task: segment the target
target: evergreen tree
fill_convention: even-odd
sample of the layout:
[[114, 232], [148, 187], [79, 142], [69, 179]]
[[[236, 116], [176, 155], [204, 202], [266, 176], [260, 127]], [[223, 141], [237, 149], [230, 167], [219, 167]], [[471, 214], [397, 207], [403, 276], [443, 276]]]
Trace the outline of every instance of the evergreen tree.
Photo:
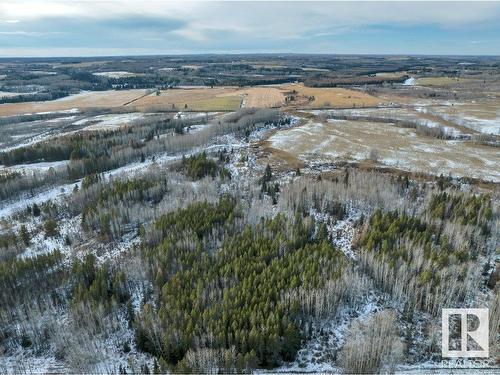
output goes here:
[[26, 246], [29, 246], [30, 242], [30, 235], [25, 225], [21, 225], [21, 226], [19, 235], [21, 239]]

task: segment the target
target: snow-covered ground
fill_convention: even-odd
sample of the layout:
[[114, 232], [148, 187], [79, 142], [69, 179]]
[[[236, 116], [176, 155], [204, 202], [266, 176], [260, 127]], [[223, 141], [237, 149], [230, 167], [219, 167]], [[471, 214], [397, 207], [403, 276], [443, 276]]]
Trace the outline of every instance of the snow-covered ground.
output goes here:
[[14, 92], [0, 91], [0, 99], [26, 95], [31, 95], [37, 93], [35, 92], [22, 92], [24, 93], [18, 92]]
[[[226, 151], [241, 149], [248, 146], [248, 144], [236, 138], [234, 135], [229, 134], [219, 137], [215, 137], [209, 145], [194, 148], [191, 152], [174, 154], [168, 153], [161, 153], [148, 158], [143, 162], [134, 162], [118, 168], [102, 173], [105, 178], [124, 176], [130, 177], [147, 169], [153, 166], [157, 167], [182, 159], [183, 156], [190, 156], [204, 151], [217, 152], [226, 149]], [[18, 211], [26, 209], [27, 205], [40, 204], [49, 200], [59, 200], [70, 194], [75, 186], [81, 187], [81, 181], [76, 182], [46, 189], [31, 196], [25, 196], [19, 199], [0, 202], [0, 218], [5, 218], [13, 214]], [[9, 168], [30, 168], [34, 170], [38, 168], [45, 169], [56, 166], [61, 167], [68, 161], [61, 162], [28, 164], [20, 166], [8, 167]], [[239, 169], [232, 167], [232, 173], [237, 174]], [[195, 130], [197, 131], [201, 130], [196, 125]], [[207, 126], [202, 124], [200, 127]], [[252, 138], [257, 139], [255, 135]]]
[[342, 220], [336, 220], [326, 213], [319, 212], [314, 209], [310, 209], [310, 215], [314, 217], [317, 222], [321, 222], [326, 224], [328, 233], [332, 240], [332, 244], [338, 249], [342, 251], [346, 256], [354, 260], [356, 256], [352, 249], [352, 243], [356, 230], [354, 226], [355, 222], [360, 219], [361, 215], [368, 213], [355, 208], [352, 204], [347, 204], [345, 216]]
[[40, 356], [35, 355], [24, 349], [20, 349], [12, 355], [0, 357], [0, 372], [4, 374], [43, 374], [66, 373], [70, 372], [70, 369], [61, 362], [56, 359], [54, 355]]
[[409, 77], [411, 78], [406, 79], [403, 84], [405, 86], [414, 86], [416, 82], [416, 81], [414, 77]]
[[486, 134], [500, 135], [500, 110], [497, 111], [496, 118], [483, 118], [480, 109], [477, 110], [477, 117], [469, 113], [461, 113], [461, 106], [465, 105], [462, 103], [454, 103], [454, 107], [452, 113], [449, 108], [438, 106], [417, 106], [416, 110], [423, 113], [428, 113], [443, 118], [444, 120], [453, 122], [457, 124], [477, 131]]
[[419, 135], [414, 129], [397, 127], [376, 122], [365, 121], [335, 120], [326, 124], [312, 120], [304, 124], [290, 129], [278, 130], [267, 139], [273, 147], [291, 154], [307, 163], [320, 159], [328, 159], [332, 161], [363, 161], [368, 159], [371, 150], [377, 150], [377, 161], [388, 166], [395, 167], [404, 170], [437, 174], [450, 174], [454, 177], [472, 177], [496, 182], [500, 180], [500, 170], [494, 166], [500, 162], [499, 156], [493, 148], [487, 148], [458, 140], [445, 140]]
[[[365, 320], [383, 308], [390, 307], [384, 296], [370, 289], [365, 292], [361, 301], [355, 305], [342, 309], [334, 316], [314, 322], [312, 338], [304, 343], [293, 363], [288, 363], [273, 371], [282, 373], [299, 372], [340, 372], [340, 368], [334, 366], [335, 357], [345, 342], [349, 329], [353, 322]], [[56, 238], [45, 238], [43, 231], [35, 232], [34, 228], [42, 224], [40, 218], [29, 218], [26, 224], [30, 232], [34, 233], [31, 245], [18, 257], [27, 258], [59, 248], [70, 262], [73, 256], [80, 257], [90, 252], [96, 255], [99, 263], [111, 260], [124, 259], [131, 248], [141, 241], [134, 231], [130, 231], [117, 241], [105, 244], [91, 238], [81, 238], [81, 215], [70, 218], [64, 218], [59, 226], [60, 236]], [[232, 134], [216, 137], [207, 145], [195, 148], [184, 155], [188, 156], [206, 150], [212, 155], [224, 149], [229, 153], [230, 162], [225, 165], [232, 175], [231, 182], [225, 182], [221, 191], [225, 188], [229, 190], [243, 181], [261, 176], [263, 166], [255, 164], [255, 156], [248, 147], [254, 142], [264, 139], [275, 130], [271, 125], [252, 132], [246, 140]], [[136, 350], [132, 329], [128, 329], [126, 320], [120, 311], [116, 330], [109, 334], [96, 338], [95, 350], [103, 355], [96, 359], [92, 371], [100, 373], [118, 371], [119, 366], [127, 367], [131, 373], [135, 363], [148, 363], [151, 370], [151, 357]], [[326, 214], [311, 210], [310, 214], [319, 222], [325, 222], [333, 245], [344, 253], [347, 258], [356, 263], [357, 257], [352, 248], [352, 240], [356, 233], [355, 224], [362, 214], [369, 213], [347, 203], [345, 217], [341, 220], [335, 220]], [[74, 371], [57, 359], [52, 350], [42, 357], [35, 353], [21, 349], [0, 359], [0, 372], [41, 372], [45, 373]], [[34, 203], [38, 204], [50, 200], [61, 203], [74, 187], [73, 183], [49, 189], [18, 201], [0, 203], [0, 218], [8, 219], [10, 215]], [[183, 154], [173, 154], [163, 153], [147, 158], [143, 163], [137, 162], [103, 173], [104, 178], [110, 179], [124, 177], [129, 178], [150, 168], [159, 168], [181, 159]], [[300, 134], [308, 137], [314, 136], [318, 125], [307, 128], [298, 127], [287, 131]], [[428, 369], [424, 366], [401, 366], [397, 371], [406, 372], [424, 372]], [[37, 163], [38, 165], [15, 166], [16, 168], [49, 169], [54, 163]], [[124, 121], [117, 115], [109, 115], [113, 117], [96, 116], [101, 122], [112, 121]], [[133, 297], [135, 311], [139, 307], [141, 299], [141, 289]], [[67, 235], [77, 244], [81, 240], [82, 247], [66, 245], [64, 239]], [[420, 145], [422, 151], [433, 153], [440, 151], [427, 145]], [[281, 182], [293, 178], [291, 173], [279, 177]], [[192, 126], [190, 131], [200, 131], [205, 125]], [[130, 352], [124, 353], [123, 346], [126, 341], [130, 346]], [[294, 117], [290, 127], [296, 126], [301, 119]], [[433, 363], [428, 363], [429, 374], [437, 365]], [[319, 158], [315, 160], [327, 164], [332, 160]], [[333, 139], [323, 139], [324, 147]], [[63, 167], [65, 162], [58, 162], [54, 166]], [[388, 164], [397, 160], [382, 159]], [[84, 125], [93, 120], [85, 119]], [[19, 224], [13, 224], [17, 232]], [[281, 147], [285, 147], [290, 143], [283, 143]], [[17, 366], [23, 362], [23, 368]]]
[[13, 150], [19, 148], [29, 146], [50, 138], [54, 136], [48, 131], [37, 135], [24, 140], [24, 141], [15, 145], [11, 146], [4, 147], [0, 149], [0, 152], [5, 152]]
[[338, 313], [336, 317], [321, 320], [313, 324], [313, 335], [298, 352], [296, 360], [294, 362], [286, 364], [278, 368], [275, 372], [284, 373], [298, 372], [301, 373], [337, 373], [342, 370], [333, 364], [333, 363], [339, 351], [344, 344], [351, 325], [356, 321], [364, 321], [374, 313], [381, 310], [382, 303], [377, 295], [372, 293], [367, 295], [361, 305], [343, 309]]
[[90, 124], [83, 129], [85, 130], [97, 130], [118, 128], [119, 127], [130, 123], [137, 120], [142, 119], [146, 116], [146, 114], [137, 112], [132, 112], [134, 113], [115, 114], [100, 115], [91, 117], [87, 117], [77, 121], [72, 124], [77, 125], [81, 125]]
[[44, 202], [57, 200], [71, 193], [76, 184], [80, 188], [81, 181], [74, 182], [76, 183], [65, 184], [47, 189], [33, 195], [25, 195], [19, 199], [0, 202], [0, 219], [4, 219], [17, 212], [26, 209], [27, 206], [35, 204], [39, 205]]
[[4, 166], [0, 165], [0, 174], [3, 172], [24, 172], [28, 173], [33, 172], [47, 172], [51, 169], [57, 170], [62, 169], [69, 163], [66, 159], [65, 161], [43, 162], [27, 164], [19, 164], [12, 166]]
[[[71, 108], [69, 109], [52, 111], [36, 112], [36, 114], [51, 114], [55, 113], [64, 114], [71, 114], [78, 113], [81, 111], [77, 108]], [[61, 100], [61, 101], [67, 98], [72, 97], [70, 96], [66, 97], [64, 97], [56, 100]], [[75, 94], [75, 96], [78, 95], [80, 94]]]
[[210, 117], [218, 114], [218, 112], [184, 112], [180, 111], [174, 115], [174, 119], [198, 119], [208, 117]]
[[58, 123], [58, 122], [74, 120], [77, 117], [74, 115], [70, 116], [65, 116], [52, 119], [49, 120], [45, 120], [45, 122], [50, 123]]
[[206, 124], [201, 124], [199, 125], [193, 125], [186, 127], [183, 128], [183, 131], [186, 133], [195, 133], [202, 130], [203, 129], [208, 125]]
[[97, 72], [93, 73], [93, 75], [98, 76], [100, 76], [114, 79], [130, 77], [139, 75], [136, 73], [124, 71], [109, 71], [107, 72]]
[[[41, 316], [40, 319], [49, 327], [57, 318], [58, 334], [63, 337], [58, 345], [64, 347], [58, 348], [53, 342], [43, 356], [35, 350], [19, 347], [7, 356], [0, 356], [0, 374], [49, 374], [72, 373], [119, 374], [120, 368], [124, 369], [129, 373], [142, 373], [141, 366], [145, 364], [152, 370], [153, 366], [153, 359], [151, 355], [138, 351], [135, 343], [134, 332], [128, 325], [125, 309], [121, 309], [113, 316], [107, 318], [108, 325], [102, 328], [102, 332], [93, 336], [89, 347], [79, 349], [83, 351], [74, 353], [63, 345], [67, 343], [76, 347], [81, 339], [89, 341], [86, 337], [72, 337], [71, 318], [67, 311], [51, 311], [55, 316]], [[133, 306], [137, 306], [143, 292], [138, 284], [132, 295]], [[64, 362], [57, 358], [57, 354], [60, 350], [67, 352], [68, 356]], [[84, 368], [79, 366], [85, 364]]]

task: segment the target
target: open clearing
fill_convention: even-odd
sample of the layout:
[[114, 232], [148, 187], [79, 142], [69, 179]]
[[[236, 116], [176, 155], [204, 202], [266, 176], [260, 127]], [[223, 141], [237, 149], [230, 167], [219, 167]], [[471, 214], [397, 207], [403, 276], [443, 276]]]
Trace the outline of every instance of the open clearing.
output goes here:
[[390, 122], [393, 120], [398, 120], [407, 121], [430, 127], [441, 126], [449, 135], [470, 134], [478, 133], [475, 130], [462, 126], [457, 123], [432, 114], [422, 107], [411, 108], [397, 107], [382, 107], [380, 108], [366, 108], [350, 109], [328, 110], [319, 110], [303, 111], [303, 113], [309, 113], [317, 115], [325, 114], [325, 115], [357, 117], [369, 119], [370, 118], [383, 118], [389, 120], [386, 122]]
[[391, 78], [400, 78], [408, 74], [406, 73], [408, 72], [379, 72], [374, 75], [378, 77]]
[[96, 72], [92, 74], [96, 76], [101, 76], [109, 78], [116, 79], [127, 77], [140, 76], [144, 74], [132, 73], [134, 72], [120, 71], [109, 71], [107, 72]]
[[135, 120], [139, 120], [145, 117], [145, 114], [141, 113], [126, 113], [124, 114], [115, 114], [101, 115], [85, 118], [74, 122], [74, 125], [86, 125], [82, 130], [94, 131], [99, 130], [111, 130], [116, 129], [124, 125], [129, 124]]
[[241, 105], [245, 107], [256, 107], [260, 108], [279, 107], [286, 105], [285, 97], [292, 94], [296, 99], [290, 103], [298, 108], [333, 108], [372, 107], [385, 103], [385, 101], [362, 92], [341, 88], [316, 88], [306, 87], [301, 84], [289, 84], [277, 86], [260, 86], [243, 88], [229, 87], [221, 87], [211, 88], [207, 87], [191, 88], [179, 88], [161, 91], [159, 95], [149, 95], [135, 101], [128, 105], [140, 110], [155, 108], [175, 108], [180, 110], [203, 111], [228, 111], [237, 109]]
[[242, 103], [244, 107], [278, 107], [284, 104], [285, 98], [282, 90], [274, 87], [252, 87], [239, 89], [234, 87], [223, 87], [211, 88], [206, 87], [202, 88], [191, 88], [162, 90], [159, 96], [151, 95], [140, 99], [136, 101], [131, 105], [138, 108], [157, 107], [177, 108], [183, 110], [189, 109], [195, 111], [231, 111], [239, 108]]
[[420, 111], [437, 116], [446, 120], [454, 122], [460, 125], [483, 133], [500, 135], [500, 99], [496, 99], [492, 100], [486, 100], [477, 102], [463, 103], [456, 103], [452, 106], [437, 106], [416, 108]]
[[331, 70], [329, 69], [322, 68], [306, 67], [302, 67], [301, 70], [305, 71], [322, 72], [328, 72]]
[[240, 107], [241, 103], [241, 97], [232, 95], [234, 96], [223, 96], [204, 99], [196, 101], [190, 102], [187, 107], [184, 107], [183, 110], [200, 111], [232, 111], [236, 110]]
[[341, 88], [323, 88], [307, 87], [302, 84], [292, 84], [281, 86], [282, 89], [289, 92], [297, 92], [299, 96], [310, 98], [314, 97], [313, 100], [298, 103], [298, 108], [341, 108], [364, 107], [371, 107], [385, 104], [384, 101], [378, 98], [362, 92]]
[[[243, 98], [243, 106], [246, 107], [268, 108], [279, 107], [285, 104], [285, 96], [282, 90], [274, 87], [252, 87], [239, 90], [235, 92]], [[234, 95], [234, 93], [230, 93], [232, 94], [227, 95]]]
[[278, 131], [267, 140], [268, 146], [294, 155], [303, 161], [319, 162], [324, 161], [358, 161], [367, 159], [369, 152], [373, 149], [377, 150], [379, 162], [385, 165], [405, 170], [437, 174], [450, 174], [456, 177], [468, 177], [479, 178], [492, 181], [500, 181], [500, 171], [498, 167], [500, 163], [500, 154], [493, 148], [465, 142], [453, 141], [446, 141], [417, 135], [413, 129], [399, 128], [388, 124], [363, 121], [353, 121], [331, 120], [325, 124], [311, 120], [304, 125], [289, 129]]
[[417, 85], [426, 86], [444, 86], [460, 84], [466, 83], [471, 80], [461, 78], [457, 79], [458, 78], [446, 77], [422, 77], [416, 79], [416, 83]]
[[0, 104], [0, 116], [12, 116], [21, 114], [51, 112], [56, 112], [76, 108], [95, 108], [118, 107], [130, 102], [143, 96], [147, 93], [147, 90], [139, 89], [132, 90], [110, 91], [99, 91], [85, 92], [78, 94], [51, 101], [18, 103]]
[[5, 98], [7, 98], [21, 96], [35, 94], [33, 93], [24, 93], [12, 92], [0, 91], [0, 99]]
[[227, 111], [234, 110], [240, 107], [241, 97], [236, 94], [236, 88], [221, 87], [219, 88], [200, 88], [178, 89], [162, 90], [159, 95], [152, 94], [135, 101], [130, 105], [137, 109], [156, 108], [201, 111]]

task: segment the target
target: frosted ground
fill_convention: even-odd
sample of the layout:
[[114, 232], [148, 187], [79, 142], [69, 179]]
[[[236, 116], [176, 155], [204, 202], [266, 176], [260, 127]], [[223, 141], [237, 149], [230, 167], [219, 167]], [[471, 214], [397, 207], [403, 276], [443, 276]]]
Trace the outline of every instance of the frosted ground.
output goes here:
[[500, 135], [500, 107], [498, 102], [491, 102], [479, 103], [473, 102], [471, 103], [456, 103], [452, 106], [434, 106], [417, 108], [422, 112], [432, 114], [442, 118], [445, 120], [452, 121], [458, 124], [472, 129], [482, 133], [489, 134]]
[[[37, 113], [40, 114], [52, 114], [61, 116], [52, 119], [27, 122], [0, 127], [0, 135], [5, 135], [0, 141], [0, 151], [6, 151], [21, 147], [30, 145], [66, 134], [83, 130], [87, 131], [112, 130], [152, 115], [151, 113], [141, 113], [137, 112], [99, 115], [92, 116], [81, 114], [76, 109], [61, 112], [47, 113]], [[69, 116], [66, 114], [73, 114]]]
[[139, 74], [125, 71], [109, 71], [107, 72], [100, 72], [92, 73], [96, 76], [101, 76], [109, 78], [117, 79], [120, 78], [136, 76]]
[[303, 161], [311, 161], [324, 160], [332, 162], [339, 161], [349, 161], [358, 162], [368, 159], [371, 150], [376, 150], [378, 164], [415, 172], [421, 172], [435, 174], [449, 174], [455, 177], [473, 177], [496, 182], [500, 182], [500, 155], [495, 148], [458, 140], [443, 140], [426, 136], [418, 135], [414, 129], [397, 127], [389, 123], [362, 121], [338, 120], [319, 121], [311, 119], [302, 125], [289, 129], [279, 130], [267, 139], [271, 147], [293, 154]]

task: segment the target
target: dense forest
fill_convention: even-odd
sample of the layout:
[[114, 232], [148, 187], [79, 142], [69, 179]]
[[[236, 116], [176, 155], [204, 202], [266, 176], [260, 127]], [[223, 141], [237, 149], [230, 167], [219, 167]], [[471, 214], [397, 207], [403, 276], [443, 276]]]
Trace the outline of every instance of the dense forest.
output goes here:
[[[300, 325], [304, 320], [300, 313], [299, 301], [281, 301], [281, 295], [297, 288], [318, 288], [339, 277], [343, 264], [341, 255], [323, 238], [314, 238], [314, 227], [311, 221], [304, 221], [299, 217], [291, 221], [282, 216], [266, 220], [254, 227], [238, 228], [238, 211], [233, 200], [225, 197], [216, 205], [196, 204], [174, 214], [162, 217], [155, 223], [155, 228], [164, 234], [158, 246], [144, 250], [152, 283], [158, 288], [157, 313], [148, 304], [144, 307], [138, 320], [137, 338], [139, 347], [159, 356], [168, 364], [177, 365], [184, 372], [199, 371], [204, 369], [192, 368], [185, 357], [188, 350], [196, 351], [200, 346], [216, 350], [227, 350], [234, 348], [235, 357], [228, 359], [229, 363], [223, 364], [229, 369], [244, 364], [244, 368], [253, 367], [274, 367], [283, 360], [291, 361], [300, 347], [301, 335]], [[207, 236], [225, 232], [220, 248], [215, 252], [211, 251]], [[154, 319], [159, 319], [160, 332], [152, 332]], [[150, 340], [153, 337], [163, 337], [161, 341]]]

